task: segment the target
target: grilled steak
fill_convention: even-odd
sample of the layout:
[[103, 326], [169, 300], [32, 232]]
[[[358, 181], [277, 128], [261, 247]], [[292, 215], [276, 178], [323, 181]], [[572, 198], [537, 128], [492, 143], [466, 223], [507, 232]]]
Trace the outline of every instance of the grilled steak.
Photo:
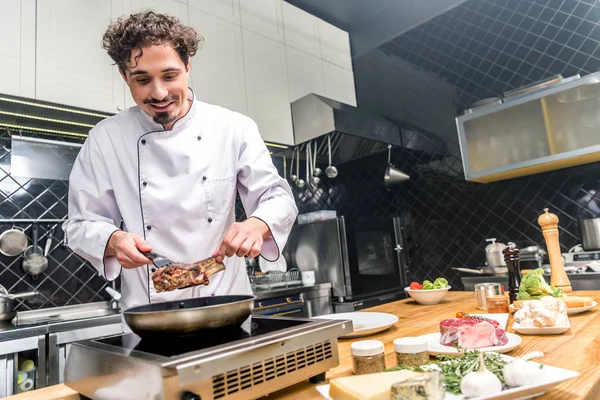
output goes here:
[[190, 264], [180, 263], [175, 263], [163, 268], [159, 268], [153, 273], [152, 278], [156, 291], [161, 292], [170, 291], [200, 285], [209, 285], [209, 277], [220, 271], [225, 269], [224, 264], [217, 262], [213, 257]]
[[441, 321], [440, 326], [441, 337], [440, 342], [442, 345], [451, 346], [457, 343], [461, 348], [470, 349], [505, 345], [508, 341], [508, 337], [497, 321], [479, 318], [454, 318]]

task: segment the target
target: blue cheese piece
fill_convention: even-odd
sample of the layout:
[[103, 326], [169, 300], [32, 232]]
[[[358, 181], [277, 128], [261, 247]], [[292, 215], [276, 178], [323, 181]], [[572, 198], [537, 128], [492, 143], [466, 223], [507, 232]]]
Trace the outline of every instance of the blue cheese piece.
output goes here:
[[391, 400], [440, 400], [444, 399], [445, 393], [442, 383], [441, 375], [439, 371], [434, 371], [412, 377], [404, 381], [393, 384], [391, 388]]

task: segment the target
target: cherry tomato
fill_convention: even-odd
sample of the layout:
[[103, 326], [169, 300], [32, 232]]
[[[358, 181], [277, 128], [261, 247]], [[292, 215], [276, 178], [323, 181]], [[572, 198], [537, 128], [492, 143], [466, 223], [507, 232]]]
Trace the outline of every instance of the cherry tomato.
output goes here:
[[412, 282], [410, 285], [410, 290], [419, 290], [423, 289], [423, 285], [417, 282]]

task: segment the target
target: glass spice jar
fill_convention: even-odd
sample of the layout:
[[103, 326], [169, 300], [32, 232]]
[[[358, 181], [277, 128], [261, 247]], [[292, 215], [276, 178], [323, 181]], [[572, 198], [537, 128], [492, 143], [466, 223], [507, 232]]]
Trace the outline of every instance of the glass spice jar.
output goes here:
[[393, 342], [398, 365], [407, 366], [421, 366], [426, 365], [429, 361], [429, 348], [427, 340], [419, 337], [406, 337], [395, 339]]
[[384, 346], [382, 342], [377, 340], [365, 340], [352, 343], [350, 348], [351, 350], [353, 365], [353, 373], [358, 375], [382, 372], [385, 370], [385, 363]]
[[505, 293], [502, 295], [486, 296], [486, 307], [488, 313], [509, 313], [509, 302]]

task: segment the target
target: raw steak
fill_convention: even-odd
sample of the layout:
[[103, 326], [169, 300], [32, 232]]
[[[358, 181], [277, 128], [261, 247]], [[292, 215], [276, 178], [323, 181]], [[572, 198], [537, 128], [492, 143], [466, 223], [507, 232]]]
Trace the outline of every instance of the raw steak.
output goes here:
[[153, 273], [152, 278], [156, 291], [159, 292], [171, 291], [198, 285], [209, 285], [209, 277], [220, 271], [225, 269], [224, 264], [217, 262], [213, 257], [208, 259], [196, 262], [191, 264], [177, 263], [172, 264], [166, 267], [160, 268]]
[[440, 322], [440, 329], [441, 335], [440, 344], [448, 346], [453, 346], [456, 342], [460, 348], [471, 349], [495, 346], [501, 346], [508, 343], [508, 338], [504, 330], [500, 328], [498, 322], [493, 320], [466, 317], [468, 318], [459, 318], [447, 319]]

